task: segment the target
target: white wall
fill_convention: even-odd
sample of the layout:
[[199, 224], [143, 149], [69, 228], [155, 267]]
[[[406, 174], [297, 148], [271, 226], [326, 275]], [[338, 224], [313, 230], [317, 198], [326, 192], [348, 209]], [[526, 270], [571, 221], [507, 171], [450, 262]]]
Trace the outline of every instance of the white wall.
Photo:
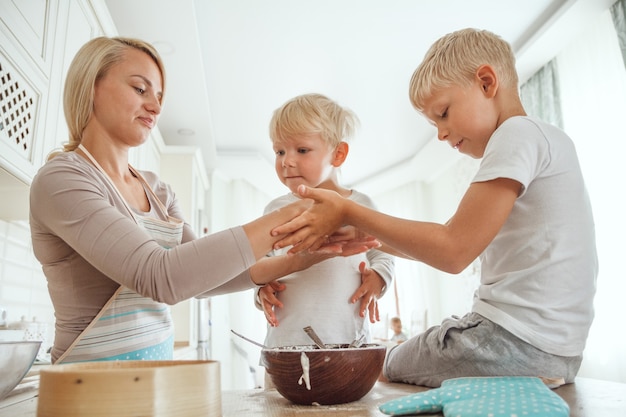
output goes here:
[[47, 289], [47, 282], [39, 264], [33, 255], [29, 227], [26, 221], [8, 221], [0, 220], [0, 306], [7, 311], [7, 323], [12, 324], [18, 322], [24, 317], [28, 321], [35, 320], [47, 328], [42, 346], [43, 350], [47, 350], [53, 343], [54, 313]]
[[[233, 294], [211, 297], [211, 350], [212, 358], [220, 362], [222, 389], [241, 389], [261, 386], [264, 375], [264, 369], [258, 366], [260, 355], [260, 348], [244, 341], [231, 333], [230, 329], [262, 343], [265, 338], [266, 322], [263, 313], [254, 306], [253, 289]], [[215, 232], [246, 223], [262, 215], [265, 205], [270, 201], [270, 197], [256, 189], [247, 182], [239, 179], [235, 180], [214, 173], [211, 179], [210, 204], [211, 232]]]

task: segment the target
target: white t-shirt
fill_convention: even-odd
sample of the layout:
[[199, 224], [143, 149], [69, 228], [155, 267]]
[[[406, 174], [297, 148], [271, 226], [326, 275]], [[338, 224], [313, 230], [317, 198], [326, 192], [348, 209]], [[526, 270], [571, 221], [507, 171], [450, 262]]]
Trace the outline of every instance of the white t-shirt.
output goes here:
[[522, 184], [522, 190], [505, 224], [480, 257], [482, 270], [480, 286], [475, 294], [473, 310], [500, 325], [523, 340], [548, 353], [564, 356], [576, 356], [582, 353], [594, 315], [593, 302], [598, 267], [592, 211], [573, 142], [564, 132], [555, 127], [529, 117], [514, 117], [504, 122], [494, 133], [489, 141], [478, 171], [472, 182], [480, 182], [500, 178], [514, 179]]
[[[318, 263], [304, 270], [289, 274], [279, 280], [287, 285], [285, 290], [277, 294], [285, 307], [274, 310], [279, 323], [277, 327], [268, 326], [265, 342], [266, 346], [276, 347], [296, 345], [309, 345], [314, 344], [303, 330], [305, 326], [311, 325], [322, 341], [327, 344], [344, 344], [349, 343], [363, 335], [370, 341], [369, 319], [359, 316], [360, 301], [354, 304], [349, 304], [349, 299], [361, 284], [361, 277], [359, 269], [360, 262], [364, 261], [382, 277], [388, 289], [392, 280], [395, 257], [375, 249], [362, 254], [345, 257], [338, 256]], [[272, 211], [298, 200], [293, 194], [288, 194], [271, 201], [264, 212]], [[376, 208], [369, 197], [353, 190], [350, 199], [365, 206]], [[289, 248], [273, 251], [270, 255], [275, 256], [285, 253]]]

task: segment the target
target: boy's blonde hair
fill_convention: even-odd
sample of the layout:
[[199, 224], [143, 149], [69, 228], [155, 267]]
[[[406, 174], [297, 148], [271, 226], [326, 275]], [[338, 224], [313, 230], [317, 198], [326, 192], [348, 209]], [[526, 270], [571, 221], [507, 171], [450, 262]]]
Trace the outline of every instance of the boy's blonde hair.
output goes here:
[[269, 132], [272, 142], [277, 143], [283, 142], [295, 136], [301, 135], [320, 134], [326, 143], [333, 147], [353, 136], [359, 123], [357, 116], [350, 110], [342, 107], [334, 101], [323, 95], [311, 93], [298, 96], [291, 99], [274, 111], [269, 127]]
[[[146, 53], [156, 64], [161, 73], [163, 93], [165, 93], [165, 69], [161, 58], [155, 48], [148, 43], [138, 39], [118, 37], [98, 37], [90, 40], [80, 48], [70, 65], [66, 78], [64, 90], [64, 113], [69, 132], [69, 141], [63, 146], [63, 151], [67, 152], [75, 150], [81, 142], [83, 132], [92, 115], [93, 111], [95, 84], [100, 79], [108, 72], [111, 67], [124, 59], [124, 54], [130, 47]], [[49, 159], [60, 153], [54, 151], [49, 157]]]
[[501, 86], [507, 88], [517, 88], [518, 78], [515, 66], [515, 57], [510, 45], [499, 36], [489, 31], [469, 28], [450, 33], [437, 40], [427, 52], [422, 62], [414, 72], [410, 83], [409, 94], [411, 102], [418, 111], [423, 111], [423, 102], [432, 95], [434, 90], [454, 85], [469, 86], [474, 79], [477, 69], [482, 65], [487, 64], [492, 66], [496, 72]]

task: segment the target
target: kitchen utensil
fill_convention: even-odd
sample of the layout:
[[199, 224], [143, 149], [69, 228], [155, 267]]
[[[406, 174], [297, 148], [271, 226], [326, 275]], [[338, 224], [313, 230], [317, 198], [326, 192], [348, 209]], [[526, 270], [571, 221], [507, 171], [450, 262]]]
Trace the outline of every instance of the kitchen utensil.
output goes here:
[[231, 329], [231, 332], [241, 338], [253, 344], [262, 348], [268, 348], [268, 347], [260, 343], [248, 338], [247, 337], [240, 334]]
[[346, 403], [358, 400], [368, 393], [374, 385], [382, 370], [386, 349], [385, 345], [371, 344], [366, 344], [358, 348], [349, 348], [347, 344], [338, 345], [328, 344], [323, 350], [313, 345], [284, 347], [261, 350], [261, 362], [278, 392], [287, 399], [296, 404], [314, 404], [329, 405]]
[[364, 343], [365, 339], [365, 335], [363, 334], [358, 338], [354, 340], [354, 341], [350, 343], [349, 348], [357, 348], [359, 347]]
[[20, 382], [29, 371], [35, 359], [41, 345], [41, 341], [0, 341], [0, 400], [7, 396]]
[[185, 361], [116, 361], [76, 363], [51, 366], [41, 370], [37, 413], [37, 417], [108, 417], [112, 416], [121, 417], [151, 416], [168, 417], [190, 417], [195, 416], [222, 417], [219, 363], [214, 361], [187, 360]]
[[317, 347], [321, 349], [325, 349], [326, 347], [314, 330], [313, 330], [311, 326], [307, 326], [303, 328], [303, 329], [316, 345]]

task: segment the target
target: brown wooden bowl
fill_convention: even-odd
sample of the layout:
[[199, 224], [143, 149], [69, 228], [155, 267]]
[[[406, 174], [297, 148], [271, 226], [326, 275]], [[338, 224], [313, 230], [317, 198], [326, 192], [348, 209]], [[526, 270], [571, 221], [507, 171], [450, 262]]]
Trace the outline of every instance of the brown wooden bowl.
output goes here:
[[315, 346], [292, 346], [277, 348], [269, 348], [261, 350], [261, 361], [277, 390], [282, 396], [294, 403], [308, 405], [314, 404], [329, 405], [346, 403], [358, 400], [368, 393], [374, 385], [382, 370], [386, 349], [385, 345], [367, 344], [357, 348], [350, 348], [346, 345], [327, 345], [328, 349], [320, 349]]

